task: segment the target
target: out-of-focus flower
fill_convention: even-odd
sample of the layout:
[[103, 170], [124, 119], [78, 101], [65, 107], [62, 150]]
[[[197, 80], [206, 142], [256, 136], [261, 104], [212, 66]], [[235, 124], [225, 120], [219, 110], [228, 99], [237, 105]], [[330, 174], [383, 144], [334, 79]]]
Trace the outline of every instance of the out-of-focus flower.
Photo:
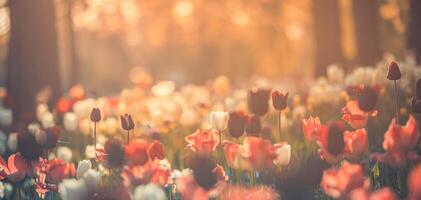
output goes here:
[[81, 119], [89, 118], [90, 113], [92, 108], [95, 107], [95, 99], [89, 98], [87, 99], [83, 99], [85, 100], [78, 101], [73, 104], [73, 111], [77, 116], [80, 120]]
[[48, 160], [43, 167], [45, 167], [44, 169], [46, 173], [46, 179], [48, 183], [59, 184], [62, 180], [73, 177], [77, 174], [76, 173], [75, 167], [73, 163], [66, 163], [62, 160], [58, 159], [54, 159], [52, 160]]
[[[373, 86], [373, 75], [374, 71], [372, 67], [359, 67], [346, 76], [345, 81], [345, 85], [350, 86], [357, 86], [362, 85], [369, 86]], [[383, 77], [384, 75], [384, 70], [383, 72]]]
[[345, 149], [344, 132], [346, 131], [345, 126], [345, 124], [341, 121], [333, 121], [335, 122], [331, 122], [326, 126], [322, 126], [320, 129], [320, 133], [318, 139], [318, 143], [320, 147], [319, 152], [321, 157], [326, 160], [332, 162], [338, 161], [343, 155]]
[[270, 91], [269, 89], [259, 89], [255, 87], [248, 91], [248, 107], [250, 112], [258, 116], [260, 116], [264, 115], [268, 112], [269, 106]]
[[272, 92], [272, 102], [273, 106], [276, 110], [281, 111], [285, 109], [286, 109], [287, 105], [288, 93], [286, 93], [284, 94], [279, 91], [276, 90]]
[[307, 140], [314, 141], [318, 138], [319, 132], [322, 125], [321, 124], [319, 117], [312, 118], [314, 117], [311, 116], [307, 119], [303, 119], [302, 122], [302, 127], [304, 135]]
[[94, 122], [99, 122], [101, 119], [101, 113], [99, 109], [100, 108], [93, 108], [90, 114], [90, 120]]
[[343, 69], [339, 67], [336, 65], [330, 65], [327, 67], [326, 74], [327, 72], [327, 77], [329, 81], [329, 82], [333, 83], [338, 84], [342, 83], [344, 80], [344, 73]]
[[78, 122], [77, 115], [74, 113], [72, 112], [68, 112], [64, 114], [63, 123], [64, 128], [66, 131], [73, 132], [77, 130], [78, 128]]
[[398, 65], [395, 61], [391, 61], [388, 65], [387, 79], [388, 78], [390, 80], [399, 80], [401, 77], [401, 73]]
[[421, 165], [418, 165], [412, 169], [408, 176], [408, 180], [409, 194], [408, 193], [409, 200], [416, 200], [421, 199]]
[[[90, 159], [91, 159], [96, 157], [96, 153], [95, 146], [93, 145], [87, 145], [85, 149], [85, 156]], [[97, 143], [97, 148], [100, 149], [101, 149], [101, 145], [98, 145]]]
[[92, 168], [92, 164], [91, 164], [90, 160], [83, 160], [79, 161], [76, 172], [76, 176], [78, 179], [82, 178], [85, 173], [90, 169]]
[[390, 188], [386, 187], [377, 190], [373, 192], [370, 191], [366, 188], [359, 188], [354, 190], [350, 193], [349, 198], [351, 200], [398, 200], [398, 199], [395, 194]]
[[247, 124], [245, 130], [247, 136], [256, 136], [256, 137], [260, 135], [261, 129], [261, 124], [260, 117], [255, 115], [253, 115], [248, 117]]
[[165, 193], [162, 189], [162, 188], [154, 184], [146, 184], [148, 185], [143, 185], [137, 186], [135, 190], [134, 191], [134, 200], [166, 200], [167, 198]]
[[361, 110], [367, 112], [371, 112], [374, 110], [378, 100], [378, 92], [376, 89], [376, 88], [369, 87], [365, 87], [359, 92], [358, 97], [358, 105]]
[[146, 164], [149, 160], [150, 159], [148, 153], [148, 144], [146, 140], [140, 139], [134, 139], [136, 140], [131, 140], [129, 144], [125, 147], [125, 153], [128, 159], [130, 165], [142, 165]]
[[155, 96], [166, 96], [171, 95], [174, 91], [176, 86], [174, 82], [170, 81], [162, 81], [152, 86], [151, 91]]
[[12, 124], [13, 120], [13, 114], [11, 109], [8, 109], [0, 107], [0, 126], [3, 127], [8, 127]]
[[243, 151], [245, 151], [245, 148], [237, 144], [227, 140], [224, 140], [223, 142], [223, 146], [225, 153], [225, 155], [227, 160], [227, 164], [231, 167], [235, 169], [243, 169], [247, 170], [252, 168], [251, 167], [249, 163], [247, 158], [245, 158], [242, 154]]
[[386, 151], [391, 152], [406, 152], [414, 148], [417, 144], [420, 135], [418, 129], [415, 119], [411, 114], [405, 126], [401, 126], [397, 124], [395, 119], [392, 119], [388, 129], [384, 135], [383, 147]]
[[106, 143], [104, 147], [106, 158], [105, 162], [106, 166], [114, 168], [122, 167], [126, 161], [125, 150], [119, 139], [114, 138], [110, 138]]
[[160, 142], [156, 140], [149, 144], [148, 151], [149, 156], [152, 160], [156, 158], [157, 159], [161, 160], [165, 158], [165, 156], [162, 143], [160, 143]]
[[63, 97], [62, 97], [58, 99], [56, 105], [56, 111], [59, 113], [64, 113], [68, 112], [71, 108], [72, 104], [69, 100]]
[[8, 149], [12, 152], [16, 152], [18, 147], [18, 133], [14, 132], [12, 133], [10, 133], [7, 141], [7, 145]]
[[62, 160], [67, 163], [70, 163], [72, 158], [73, 152], [72, 154], [72, 150], [68, 147], [64, 146], [61, 146], [57, 148], [57, 158], [61, 159]]
[[286, 143], [279, 143], [274, 145], [277, 156], [274, 161], [273, 161], [275, 165], [283, 166], [284, 165], [288, 165], [290, 161], [291, 157], [291, 145], [290, 145]]
[[208, 130], [198, 129], [197, 131], [192, 134], [185, 137], [186, 142], [188, 143], [187, 147], [196, 152], [203, 152], [210, 153], [215, 150], [219, 143], [218, 138], [218, 134], [213, 130]]
[[37, 142], [35, 138], [36, 137], [31, 134], [27, 133], [18, 133], [17, 138], [18, 150], [25, 159], [30, 160], [35, 160], [39, 158], [42, 154], [43, 153], [43, 149], [41, 145], [37, 143]]
[[263, 186], [246, 187], [242, 186], [230, 186], [225, 189], [224, 190], [219, 198], [222, 200], [236, 200], [253, 199], [276, 200], [280, 199], [277, 193], [271, 187]]
[[85, 183], [89, 193], [90, 194], [94, 193], [94, 192], [99, 190], [101, 183], [101, 176], [99, 172], [95, 170], [91, 169], [89, 169], [83, 174], [82, 178]]
[[230, 90], [230, 82], [228, 78], [229, 77], [223, 76], [218, 76], [213, 82], [213, 90], [215, 93], [216, 94], [220, 96], [225, 96], [229, 94]]
[[14, 182], [18, 182], [24, 179], [28, 170], [28, 165], [25, 159], [18, 153], [14, 154], [13, 154], [9, 157], [7, 163], [1, 156], [0, 159], [0, 180], [6, 178], [11, 181]]
[[136, 186], [138, 185], [151, 183], [161, 185], [159, 186], [164, 186], [169, 183], [171, 173], [171, 169], [163, 167], [158, 160], [151, 160], [144, 165], [142, 166], [129, 166], [125, 168], [124, 169], [122, 175], [126, 186]]
[[344, 136], [345, 146], [346, 155], [352, 158], [357, 157], [367, 152], [368, 150], [368, 146], [369, 146], [367, 133], [365, 129], [357, 129], [359, 130], [351, 131], [345, 131]]
[[334, 105], [338, 103], [339, 103], [340, 99], [341, 99], [339, 94], [343, 89], [343, 87], [339, 85], [335, 84], [331, 84], [327, 82], [327, 80], [323, 78], [319, 78], [316, 82], [316, 83], [311, 86], [309, 93], [309, 98], [311, 103], [315, 105], [329, 105], [333, 104]]
[[267, 140], [261, 138], [255, 137], [246, 137], [243, 142], [244, 152], [242, 152], [243, 156], [248, 159], [250, 164], [253, 168], [253, 169], [260, 170], [265, 169], [271, 166], [276, 158], [277, 158], [276, 150], [272, 144]]
[[7, 137], [4, 132], [0, 130], [0, 155], [4, 155], [3, 154], [6, 150], [7, 144], [6, 146], [7, 141]]
[[369, 117], [373, 117], [377, 116], [377, 110], [372, 110], [368, 112], [361, 110], [358, 101], [348, 101], [345, 106], [345, 107], [342, 108], [342, 112], [343, 114], [342, 119], [347, 122], [350, 126], [356, 129], [364, 128], [366, 125]]
[[245, 116], [243, 112], [239, 111], [229, 112], [228, 126], [229, 132], [229, 134], [232, 136], [237, 138], [243, 135], [247, 121], [247, 117]]
[[52, 127], [45, 129], [46, 139], [46, 141], [44, 145], [42, 146], [48, 149], [56, 147], [58, 140], [58, 139], [60, 135], [60, 129], [58, 127], [54, 126], [55, 127]]
[[135, 128], [133, 127], [135, 126], [132, 118], [131, 115], [130, 115], [126, 113], [126, 114], [120, 116], [121, 126], [124, 130], [129, 131]]
[[84, 181], [82, 181], [74, 179], [64, 179], [59, 185], [59, 192], [63, 200], [68, 200], [83, 199], [87, 199], [88, 197], [88, 192], [86, 184]]
[[325, 193], [332, 197], [336, 198], [347, 199], [349, 194], [354, 190], [360, 188], [369, 188], [369, 180], [364, 177], [363, 169], [360, 165], [356, 164], [351, 164], [347, 162], [343, 162], [339, 169], [335, 168], [331, 168], [324, 171], [321, 182], [321, 187]]
[[41, 115], [39, 119], [43, 127], [46, 128], [54, 127], [55, 125], [54, 119], [54, 115], [50, 112], [45, 112], [45, 113]]
[[72, 86], [69, 90], [69, 95], [72, 99], [73, 101], [77, 101], [81, 100], [85, 98], [85, 90], [83, 86], [81, 85], [76, 85]]
[[218, 111], [212, 111], [210, 114], [210, 124], [212, 128], [212, 129], [216, 130], [220, 132], [225, 130], [227, 127], [228, 126], [229, 114], [228, 112]]

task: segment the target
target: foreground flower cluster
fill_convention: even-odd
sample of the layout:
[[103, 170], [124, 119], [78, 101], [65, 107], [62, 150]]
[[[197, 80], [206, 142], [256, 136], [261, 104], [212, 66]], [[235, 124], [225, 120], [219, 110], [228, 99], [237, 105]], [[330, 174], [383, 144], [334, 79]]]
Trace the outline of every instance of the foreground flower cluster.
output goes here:
[[12, 115], [13, 102], [4, 90], [0, 92], [2, 103], [0, 109], [0, 199], [184, 199], [189, 200], [214, 199], [347, 199], [358, 200], [421, 199], [421, 175], [419, 134], [419, 124], [421, 108], [421, 74], [411, 60], [400, 63], [387, 62], [374, 68], [358, 68], [347, 75], [337, 66], [328, 67], [327, 76], [320, 78], [307, 87], [277, 87], [278, 83], [259, 78], [251, 81], [250, 85], [233, 86], [226, 77], [221, 76], [204, 85], [187, 85], [179, 88], [171, 81], [154, 82], [147, 72], [136, 70], [135, 87], [123, 90], [118, 96], [107, 96], [95, 98], [80, 85], [75, 86], [56, 102], [50, 102], [48, 89], [36, 95], [37, 108], [19, 121]]

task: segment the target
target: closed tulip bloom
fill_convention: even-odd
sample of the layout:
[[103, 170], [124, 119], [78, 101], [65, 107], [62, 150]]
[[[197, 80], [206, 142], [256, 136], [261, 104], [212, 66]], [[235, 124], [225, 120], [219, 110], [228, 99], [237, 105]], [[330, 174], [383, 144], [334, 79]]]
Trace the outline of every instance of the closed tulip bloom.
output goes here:
[[220, 131], [220, 132], [225, 130], [227, 128], [228, 124], [229, 114], [228, 112], [218, 111], [212, 111], [210, 114], [210, 121], [211, 127], [215, 130]]
[[286, 109], [287, 105], [288, 93], [286, 93], [284, 94], [278, 91], [273, 91], [272, 94], [272, 100], [273, 106], [276, 110], [281, 111]]
[[366, 112], [370, 112], [374, 110], [378, 100], [378, 93], [375, 88], [369, 87], [364, 87], [360, 92], [358, 98], [358, 103], [359, 107], [361, 110]]
[[261, 131], [261, 122], [259, 116], [257, 116], [253, 115], [248, 118], [248, 120], [245, 132], [247, 133], [247, 136], [259, 136]]
[[95, 122], [99, 122], [101, 119], [101, 113], [99, 109], [100, 108], [93, 108], [90, 114], [90, 117], [91, 121]]
[[131, 116], [132, 115], [126, 114], [120, 116], [121, 124], [122, 128], [127, 131], [134, 129], [134, 125], [135, 126]]
[[389, 80], [399, 80], [401, 77], [401, 73], [398, 65], [395, 61], [391, 61], [388, 66], [388, 70], [387, 77]]
[[251, 113], [252, 113], [259, 116], [265, 115], [268, 111], [269, 107], [269, 103], [268, 103], [270, 95], [270, 91], [269, 89], [265, 89], [251, 88], [253, 89], [249, 90], [248, 97], [248, 107]]
[[228, 125], [229, 133], [232, 137], [236, 137], [237, 138], [243, 135], [247, 121], [247, 117], [245, 116], [243, 112], [239, 111], [235, 111], [229, 113]]

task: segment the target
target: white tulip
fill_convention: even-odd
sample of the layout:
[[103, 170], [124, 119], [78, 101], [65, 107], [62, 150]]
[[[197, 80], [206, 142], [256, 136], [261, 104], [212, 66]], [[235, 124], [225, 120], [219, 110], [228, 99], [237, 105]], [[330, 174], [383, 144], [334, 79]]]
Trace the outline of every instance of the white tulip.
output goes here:
[[85, 182], [83, 181], [78, 180], [74, 179], [64, 179], [59, 185], [59, 192], [63, 200], [82, 200], [87, 199], [88, 195], [88, 190]]
[[13, 119], [13, 115], [12, 110], [3, 108], [0, 108], [0, 126], [5, 127], [9, 127], [12, 123]]
[[46, 112], [41, 115], [40, 114], [40, 119], [39, 119], [41, 123], [44, 128], [49, 128], [55, 126], [54, 117], [52, 113], [50, 112]]
[[72, 150], [68, 147], [65, 146], [61, 146], [57, 148], [57, 156], [60, 160], [61, 159], [67, 163], [69, 163], [71, 161], [72, 157]]
[[92, 168], [92, 162], [91, 164], [90, 160], [80, 160], [78, 164], [76, 173], [76, 177], [79, 179], [83, 177], [83, 176], [88, 170]]
[[291, 147], [290, 145], [285, 143], [286, 144], [278, 144], [280, 145], [275, 144], [277, 157], [274, 161], [274, 164], [277, 165], [288, 165], [290, 161], [291, 155]]
[[134, 192], [134, 200], [163, 200], [167, 199], [165, 193], [162, 189], [162, 188], [154, 184], [149, 184], [145, 185], [141, 185], [137, 187], [136, 188]]
[[213, 129], [220, 131], [222, 131], [226, 129], [228, 125], [229, 114], [228, 112], [218, 111], [212, 111], [210, 114], [210, 124]]
[[78, 119], [76, 114], [72, 112], [68, 112], [64, 114], [63, 123], [63, 125], [66, 131], [73, 132], [77, 130], [78, 128]]
[[90, 193], [92, 193], [99, 190], [101, 181], [101, 177], [99, 172], [95, 170], [91, 169], [89, 169], [84, 173], [83, 177], [83, 181], [84, 181], [89, 192]]

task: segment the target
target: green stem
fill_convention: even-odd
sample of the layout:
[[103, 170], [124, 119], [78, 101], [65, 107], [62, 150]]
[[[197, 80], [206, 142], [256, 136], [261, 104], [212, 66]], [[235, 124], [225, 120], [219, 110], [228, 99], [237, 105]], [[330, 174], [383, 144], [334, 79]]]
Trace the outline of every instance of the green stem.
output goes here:
[[130, 131], [128, 129], [127, 134], [127, 144], [129, 144], [130, 138]]

